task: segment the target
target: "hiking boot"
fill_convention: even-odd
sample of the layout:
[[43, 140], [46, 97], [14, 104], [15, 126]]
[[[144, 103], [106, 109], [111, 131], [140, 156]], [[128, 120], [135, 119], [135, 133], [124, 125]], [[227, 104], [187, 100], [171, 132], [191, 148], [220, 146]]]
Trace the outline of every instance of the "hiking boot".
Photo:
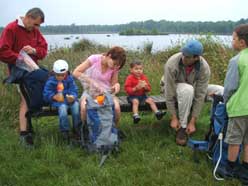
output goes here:
[[166, 113], [161, 111], [159, 111], [155, 113], [155, 117], [156, 115], [157, 120], [161, 120]]
[[141, 120], [141, 119], [139, 115], [134, 115], [133, 118], [133, 123], [136, 124]]
[[20, 144], [26, 147], [33, 147], [34, 142], [33, 144], [33, 138], [31, 133], [29, 133], [25, 135], [20, 135], [19, 140]]
[[237, 178], [238, 179], [243, 183], [241, 184], [247, 185], [248, 183], [248, 169], [243, 166], [239, 164], [236, 165], [232, 168], [228, 163], [225, 166], [221, 165], [219, 166], [216, 172], [220, 177], [227, 179]]
[[231, 168], [231, 167], [228, 163], [225, 165], [221, 165], [221, 163], [218, 167], [216, 171], [217, 175], [221, 177], [221, 178], [228, 179], [234, 178], [236, 177], [235, 172], [236, 172], [235, 169], [238, 169], [236, 165], [236, 168]]
[[240, 164], [239, 169], [235, 170], [235, 177], [241, 181], [243, 183], [241, 184], [248, 185], [248, 169], [246, 168], [242, 165], [241, 166]]
[[188, 137], [186, 132], [186, 128], [180, 128], [176, 133], [176, 144], [183, 146], [185, 146], [187, 142], [187, 137]]

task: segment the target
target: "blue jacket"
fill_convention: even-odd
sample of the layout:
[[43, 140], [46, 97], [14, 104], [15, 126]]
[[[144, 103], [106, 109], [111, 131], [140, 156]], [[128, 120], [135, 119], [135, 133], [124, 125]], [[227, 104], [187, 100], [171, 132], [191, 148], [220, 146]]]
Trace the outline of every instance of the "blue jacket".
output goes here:
[[77, 100], [78, 94], [78, 88], [72, 76], [71, 75], [67, 75], [67, 77], [63, 80], [62, 80], [64, 87], [63, 96], [64, 94], [65, 101], [63, 102], [57, 102], [52, 99], [52, 98], [57, 92], [57, 87], [58, 81], [53, 74], [47, 81], [44, 88], [43, 93], [43, 97], [44, 101], [50, 104], [55, 107], [59, 107], [62, 103], [69, 104], [66, 99], [66, 94], [73, 95], [75, 99], [76, 100]]

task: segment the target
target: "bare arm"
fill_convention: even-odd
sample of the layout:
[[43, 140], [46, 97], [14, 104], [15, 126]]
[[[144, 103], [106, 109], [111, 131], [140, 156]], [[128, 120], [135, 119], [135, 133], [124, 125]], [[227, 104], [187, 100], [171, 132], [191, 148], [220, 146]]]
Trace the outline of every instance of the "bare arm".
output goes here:
[[72, 74], [75, 78], [81, 81], [83, 80], [87, 82], [91, 81], [89, 80], [91, 79], [84, 74], [84, 73], [91, 65], [90, 61], [87, 59], [75, 68]]

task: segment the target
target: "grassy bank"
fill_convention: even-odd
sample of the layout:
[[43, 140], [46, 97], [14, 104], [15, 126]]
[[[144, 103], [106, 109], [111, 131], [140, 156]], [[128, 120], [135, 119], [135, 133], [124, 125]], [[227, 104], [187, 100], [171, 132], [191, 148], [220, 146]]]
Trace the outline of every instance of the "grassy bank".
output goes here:
[[[78, 147], [69, 147], [62, 144], [58, 132], [58, 121], [56, 117], [50, 117], [33, 120], [36, 133], [35, 146], [33, 150], [24, 149], [18, 145], [18, 111], [19, 97], [15, 86], [11, 85], [4, 85], [0, 84], [0, 121], [0, 186], [82, 186], [90, 185], [95, 186], [110, 186], [114, 185], [129, 186], [164, 186], [186, 185], [199, 186], [204, 185], [208, 186], [221, 185], [237, 186], [239, 183], [235, 181], [231, 181], [217, 182], [213, 179], [211, 163], [207, 161], [204, 153], [199, 153], [198, 156], [200, 163], [194, 163], [191, 148], [175, 146], [175, 135], [173, 130], [169, 126], [169, 121], [168, 116], [160, 121], [156, 121], [154, 115], [149, 112], [143, 113], [141, 122], [137, 125], [132, 124], [131, 114], [123, 114], [121, 120], [121, 127], [129, 137], [121, 145], [122, 151], [117, 157], [111, 156], [106, 162], [103, 168], [98, 167], [99, 159], [99, 155], [90, 155]], [[159, 94], [159, 81], [163, 72], [163, 66], [166, 61], [171, 55], [179, 50], [179, 45], [175, 46], [164, 51], [153, 54], [145, 52], [138, 52], [128, 51], [128, 63], [135, 59], [139, 59], [144, 62], [145, 72], [149, 78], [153, 87], [152, 94]], [[208, 61], [212, 70], [211, 83], [223, 84], [223, 82], [229, 58], [234, 55], [233, 51], [229, 49], [210, 38], [201, 38], [205, 48], [204, 56]], [[74, 69], [81, 61], [91, 54], [105, 52], [108, 48], [101, 46], [97, 46], [87, 41], [84, 41], [79, 44], [75, 44], [71, 49], [60, 49], [49, 54], [41, 63], [50, 69], [54, 61], [58, 59], [66, 59], [70, 64], [70, 69]], [[198, 131], [193, 137], [197, 139], [203, 139], [208, 128], [209, 118], [209, 111], [210, 105], [206, 104], [198, 121], [197, 126]], [[129, 72], [129, 67], [127, 64], [120, 73], [120, 83], [123, 85], [124, 80]], [[1, 81], [5, 76], [6, 66], [0, 63], [0, 75]], [[120, 95], [124, 93], [123, 86]]]

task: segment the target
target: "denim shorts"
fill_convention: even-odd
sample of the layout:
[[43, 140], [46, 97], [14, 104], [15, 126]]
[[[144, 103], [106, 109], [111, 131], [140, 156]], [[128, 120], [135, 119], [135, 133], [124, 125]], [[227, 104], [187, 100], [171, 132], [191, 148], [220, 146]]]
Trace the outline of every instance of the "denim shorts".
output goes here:
[[239, 145], [240, 144], [248, 145], [248, 116], [240, 116], [242, 117], [237, 117], [229, 118], [227, 131], [225, 139], [225, 142], [229, 144]]
[[145, 103], [145, 100], [149, 97], [146, 95], [143, 95], [139, 96], [129, 96], [127, 97], [127, 101], [130, 103], [132, 103], [133, 98], [134, 99], [138, 99], [140, 103]]

